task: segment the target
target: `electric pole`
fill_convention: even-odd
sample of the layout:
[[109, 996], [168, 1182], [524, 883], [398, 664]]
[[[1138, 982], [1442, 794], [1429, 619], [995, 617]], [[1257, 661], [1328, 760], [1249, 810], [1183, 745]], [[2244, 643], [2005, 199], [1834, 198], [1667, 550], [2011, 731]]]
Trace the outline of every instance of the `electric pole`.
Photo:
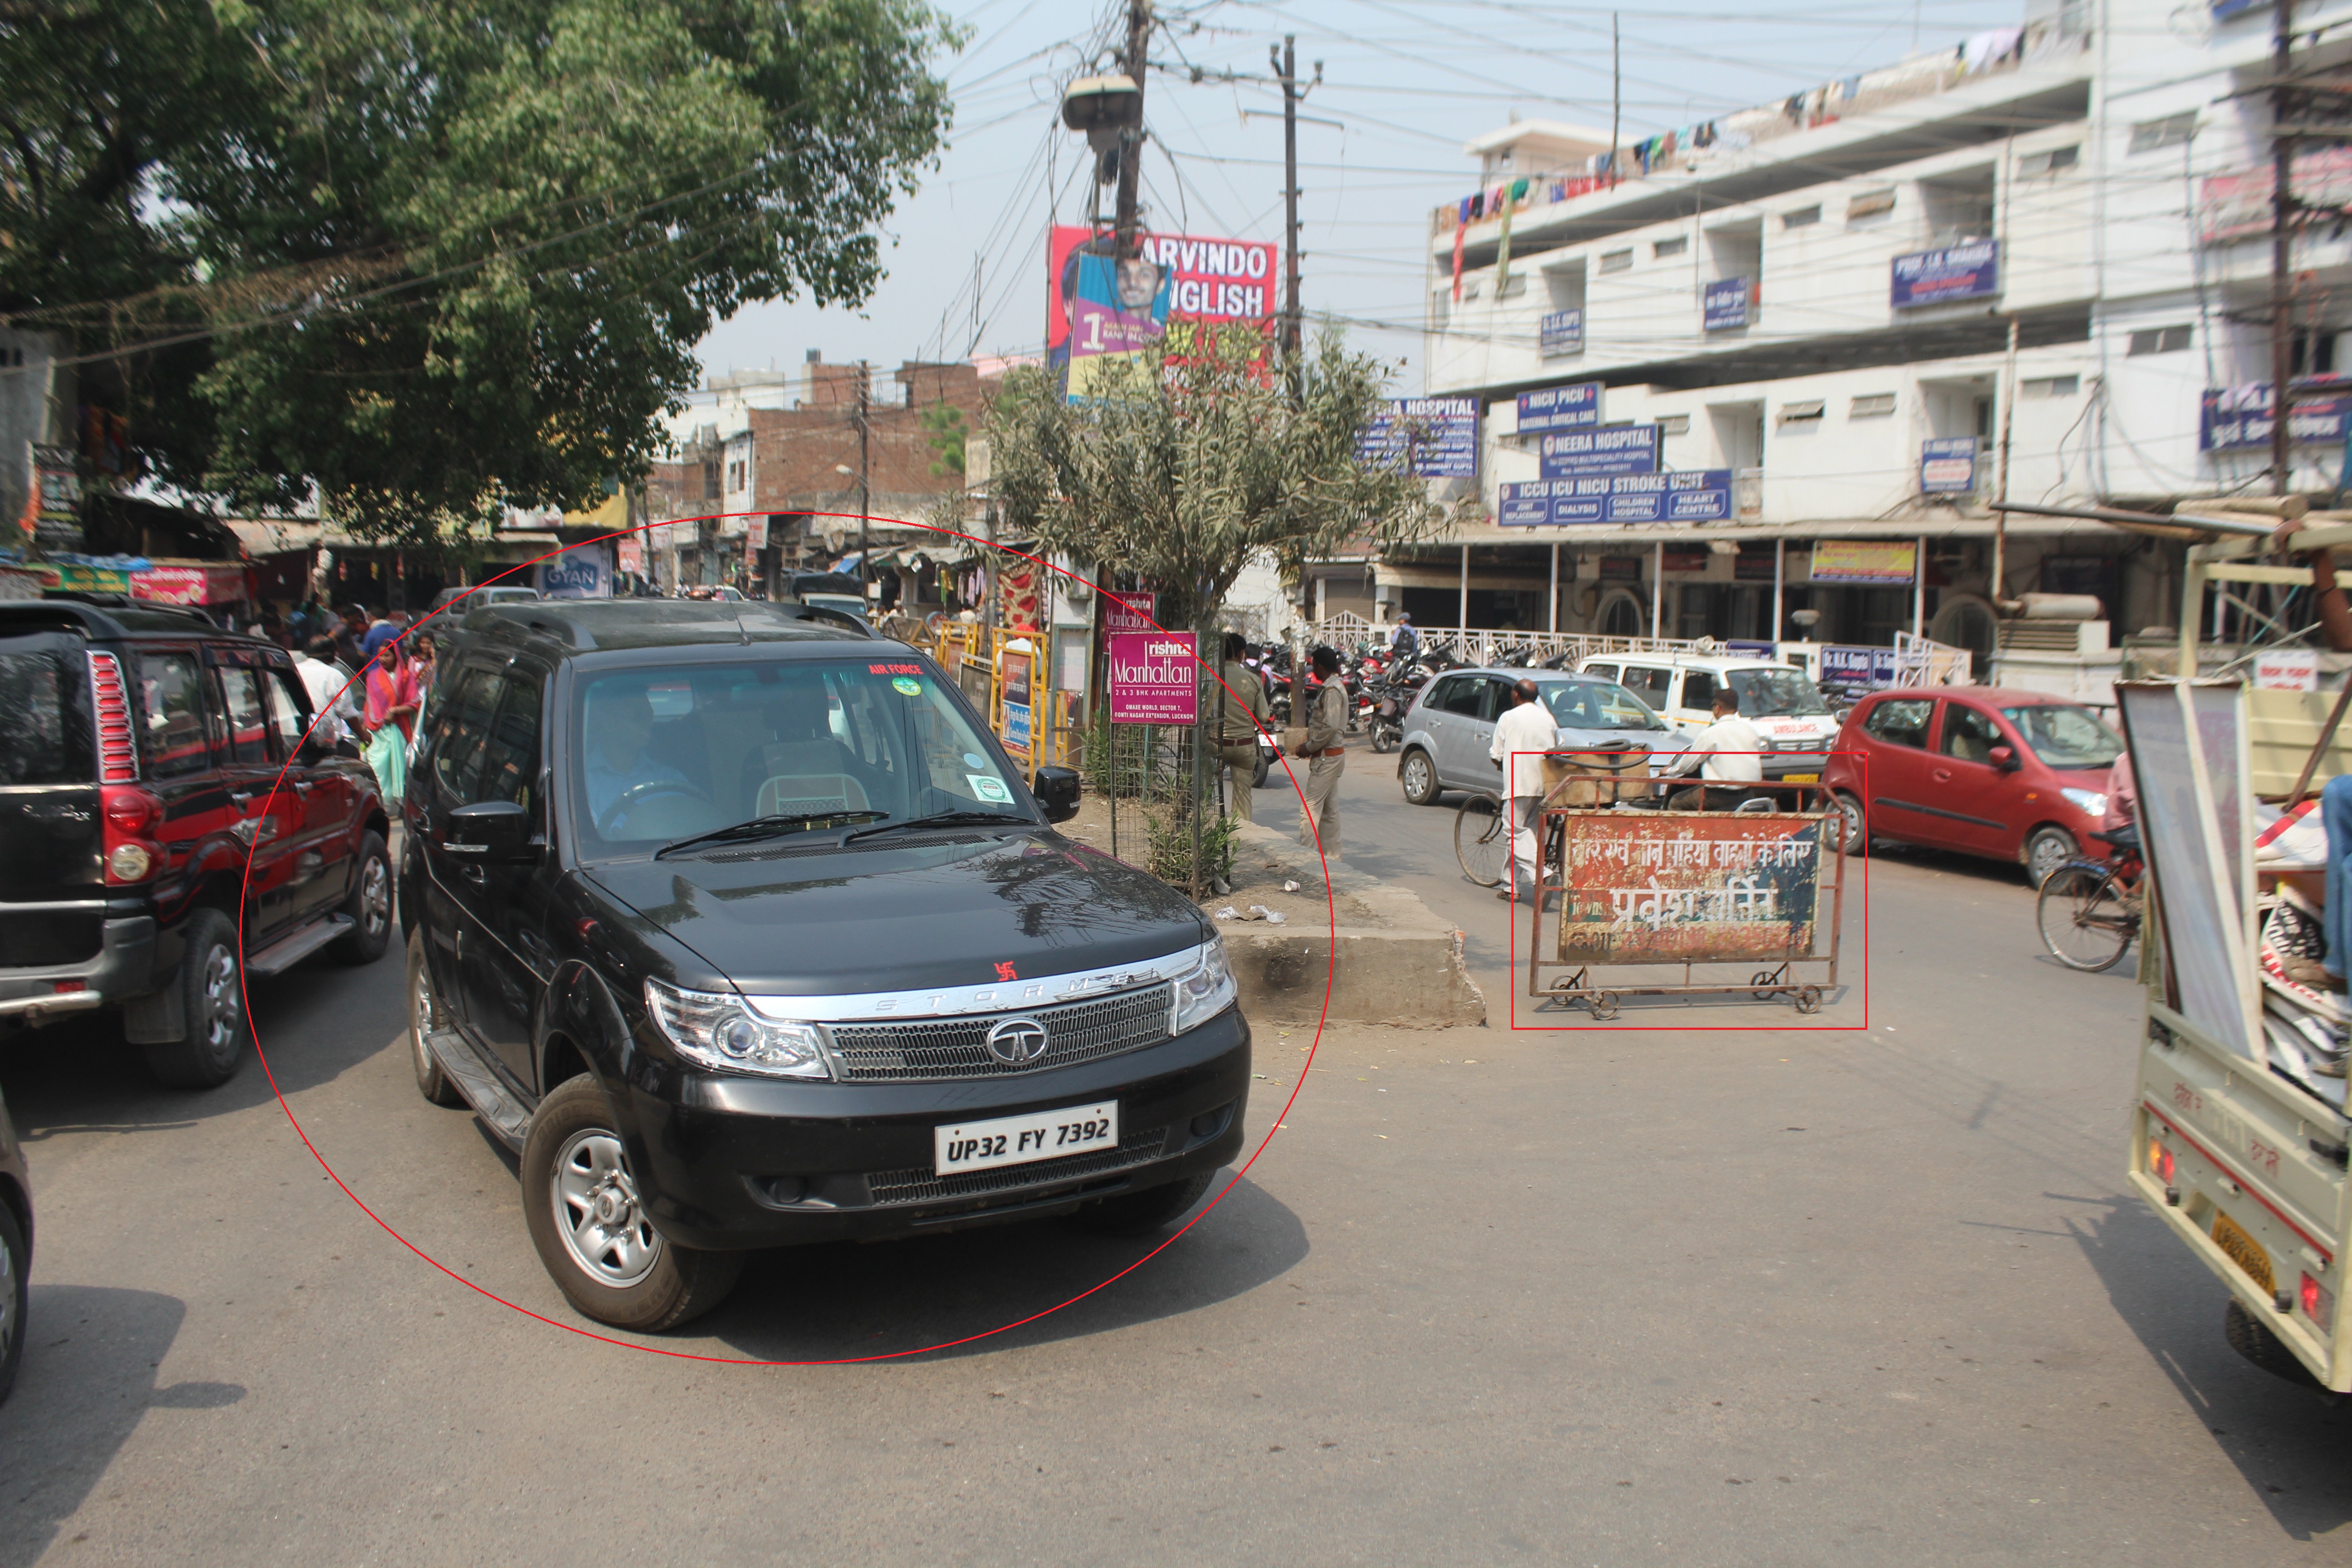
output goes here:
[[1280, 50], [1268, 49], [1283, 94], [1285, 144], [1286, 271], [1281, 334], [1281, 346], [1295, 401], [1299, 393], [1300, 371], [1298, 362], [1302, 337], [1298, 204], [1300, 193], [1297, 171], [1297, 108], [1300, 96], [1296, 77], [1295, 36], [1286, 34]]
[[2291, 479], [2292, 255], [2294, 195], [2290, 185], [2294, 142], [2284, 131], [2293, 108], [2293, 94], [2287, 84], [2292, 69], [2292, 0], [2275, 0], [2273, 49], [2273, 174], [2271, 293], [2273, 393], [2272, 396], [2271, 487], [2273, 495], [2286, 495]]
[[862, 360], [858, 363], [858, 380], [856, 387], [856, 416], [859, 440], [858, 479], [860, 505], [860, 579], [870, 584], [875, 579], [870, 547], [869, 433], [870, 429], [869, 408], [870, 372], [866, 362]]
[[1146, 52], [1151, 23], [1150, 0], [1129, 0], [1127, 46], [1123, 58], [1124, 71], [1131, 79], [1135, 90], [1133, 124], [1122, 130], [1115, 223], [1115, 260], [1124, 264], [1139, 255], [1138, 217], [1140, 163], [1142, 92], [1146, 69]]

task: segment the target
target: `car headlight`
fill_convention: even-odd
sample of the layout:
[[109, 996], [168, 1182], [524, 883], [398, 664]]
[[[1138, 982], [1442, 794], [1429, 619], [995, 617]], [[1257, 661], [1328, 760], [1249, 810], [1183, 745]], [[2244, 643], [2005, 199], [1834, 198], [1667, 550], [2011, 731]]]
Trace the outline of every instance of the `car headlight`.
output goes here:
[[1225, 956], [1222, 937], [1214, 937], [1198, 950], [1195, 964], [1174, 982], [1171, 1035], [1181, 1035], [1235, 1003], [1238, 990]]
[[770, 1020], [753, 1014], [739, 995], [685, 990], [649, 978], [644, 985], [647, 1007], [659, 1031], [683, 1057], [698, 1066], [722, 1071], [803, 1079], [832, 1079], [835, 1075], [817, 1025]]
[[2104, 817], [2106, 809], [2107, 798], [2106, 794], [2078, 788], [2062, 788], [2061, 795], [2084, 812], [2093, 816]]

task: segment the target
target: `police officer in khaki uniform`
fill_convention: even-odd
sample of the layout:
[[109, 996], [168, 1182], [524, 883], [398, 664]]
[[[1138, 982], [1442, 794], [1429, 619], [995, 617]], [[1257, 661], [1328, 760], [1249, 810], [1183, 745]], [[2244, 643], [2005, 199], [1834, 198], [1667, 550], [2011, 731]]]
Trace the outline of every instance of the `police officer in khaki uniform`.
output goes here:
[[1310, 665], [1321, 683], [1307, 717], [1305, 742], [1295, 754], [1310, 759], [1305, 792], [1306, 806], [1298, 836], [1300, 843], [1312, 847], [1319, 840], [1324, 857], [1328, 860], [1339, 859], [1339, 816], [1338, 790], [1346, 762], [1343, 737], [1348, 719], [1348, 695], [1340, 679], [1339, 655], [1327, 646], [1313, 649]]
[[1260, 678], [1243, 662], [1248, 645], [1240, 634], [1229, 632], [1223, 637], [1223, 660], [1219, 672], [1223, 683], [1215, 693], [1218, 720], [1218, 760], [1230, 770], [1230, 808], [1244, 821], [1253, 821], [1258, 729], [1269, 717]]

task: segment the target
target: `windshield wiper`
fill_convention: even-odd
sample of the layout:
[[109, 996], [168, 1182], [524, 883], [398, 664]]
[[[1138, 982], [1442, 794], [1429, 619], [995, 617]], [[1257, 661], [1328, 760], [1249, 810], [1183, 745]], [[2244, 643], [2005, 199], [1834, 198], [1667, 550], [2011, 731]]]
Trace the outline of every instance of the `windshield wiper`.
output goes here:
[[845, 836], [842, 842], [845, 846], [861, 839], [889, 832], [909, 828], [976, 823], [1009, 823], [1024, 826], [1035, 826], [1029, 818], [1006, 813], [959, 809], [908, 819], [862, 829]]
[[871, 821], [888, 815], [879, 811], [860, 809], [765, 816], [668, 843], [654, 853], [656, 860], [673, 852], [709, 843], [751, 840], [809, 829], [820, 826], [847, 826], [854, 822]]

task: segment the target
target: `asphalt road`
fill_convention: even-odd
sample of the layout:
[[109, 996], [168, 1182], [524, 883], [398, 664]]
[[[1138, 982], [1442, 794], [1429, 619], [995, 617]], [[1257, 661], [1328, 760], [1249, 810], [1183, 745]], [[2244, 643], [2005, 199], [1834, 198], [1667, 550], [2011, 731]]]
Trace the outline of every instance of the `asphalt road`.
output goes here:
[[[509, 1164], [465, 1116], [418, 1099], [400, 1044], [396, 961], [357, 972], [306, 967], [256, 988], [262, 1038], [301, 1129], [357, 1196], [450, 1274], [408, 1252], [320, 1173], [255, 1067], [211, 1095], [160, 1093], [94, 1029], [48, 1031], [0, 1048], [0, 1079], [29, 1143], [41, 1214], [29, 1358], [0, 1420], [0, 1563], [602, 1562], [1884, 1563], [2342, 1563], [2352, 1542], [2352, 1412], [2328, 1409], [2239, 1361], [2220, 1339], [2223, 1293], [2121, 1190], [2137, 994], [2127, 976], [2076, 976], [2039, 959], [2023, 884], [2003, 868], [1889, 856], [1874, 868], [1871, 1029], [1837, 1032], [1351, 1031], [1325, 1037], [1285, 1131], [1188, 1237], [1085, 1301], [1007, 1333], [908, 1361], [831, 1367], [717, 1366], [586, 1340], [478, 1296], [466, 1282], [574, 1324], [527, 1246]], [[816, 1360], [887, 1353], [980, 1332], [1052, 1305], [1143, 1254], [1046, 1225], [768, 1258], [723, 1309], [660, 1345], [707, 1356]], [[1450, 815], [1402, 806], [1382, 763], [1360, 757], [1346, 784], [1350, 855], [1407, 874], [1498, 971], [1497, 903], [1451, 880]], [[1306, 1059], [1307, 1034], [1264, 1031], [1252, 1128], [1263, 1130]]]

